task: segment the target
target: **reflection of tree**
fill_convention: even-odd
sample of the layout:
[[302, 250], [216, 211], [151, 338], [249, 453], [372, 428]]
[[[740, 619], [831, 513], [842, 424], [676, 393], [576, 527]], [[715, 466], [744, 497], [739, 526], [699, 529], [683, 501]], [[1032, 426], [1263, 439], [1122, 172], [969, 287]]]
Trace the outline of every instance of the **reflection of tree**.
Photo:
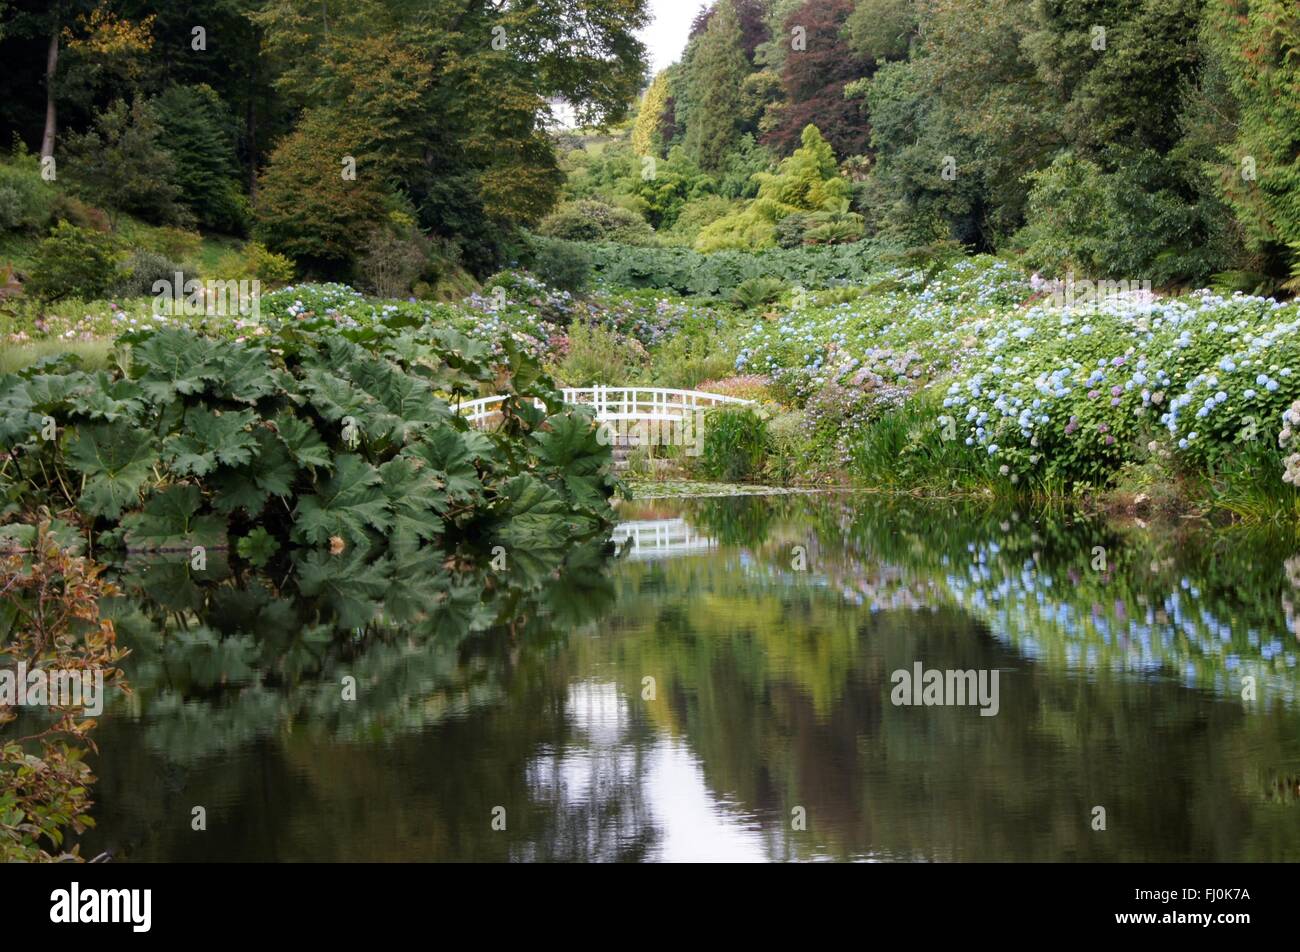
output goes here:
[[[861, 856], [943, 859], [1278, 859], [1300, 853], [1300, 830], [1279, 833], [1257, 809], [1264, 787], [1252, 777], [1254, 766], [1296, 758], [1299, 719], [1293, 711], [1257, 716], [1227, 703], [1213, 703], [1170, 682], [1139, 683], [1103, 670], [1091, 678], [1064, 678], [1051, 666], [1027, 663], [959, 612], [887, 611], [865, 616], [825, 589], [785, 596], [733, 573], [730, 587], [714, 580], [711, 566], [680, 564], [640, 570], [702, 575], [695, 585], [642, 586], [636, 576], [620, 579], [619, 637], [582, 642], [593, 654], [585, 663], [603, 670], [611, 662], [626, 674], [625, 693], [645, 671], [657, 675], [666, 704], [646, 706], [649, 714], [690, 740], [717, 799], [735, 801], [765, 824], [774, 857]], [[984, 719], [974, 709], [894, 707], [889, 701], [890, 673], [917, 660], [940, 669], [1000, 669], [1001, 713]], [[1108, 810], [1108, 835], [1090, 829], [1091, 809], [1099, 804]], [[808, 833], [789, 832], [792, 806], [808, 810]], [[819, 665], [801, 663], [797, 647], [812, 641], [822, 653]]]
[[[111, 787], [132, 792], [104, 798], [112, 829], [130, 831], [141, 851], [163, 857], [184, 846], [175, 841], [146, 845], [160, 837], [150, 816], [176, 817], [173, 833], [188, 836], [189, 809], [170, 800], [179, 790], [199, 786], [220, 803], [260, 803], [265, 770], [292, 778], [273, 784], [276, 820], [293, 827], [295, 814], [280, 808], [281, 798], [312, 814], [310, 778], [347, 787], [350, 770], [378, 755], [364, 745], [351, 750], [345, 744], [408, 743], [407, 734], [465, 724], [486, 708], [513, 704], [510, 685], [516, 670], [533, 654], [547, 656], [565, 632], [597, 616], [613, 595], [599, 550], [579, 547], [560, 558], [512, 559], [510, 572], [467, 566], [456, 572], [433, 571], [418, 551], [333, 559], [310, 554], [279, 577], [234, 577], [225, 562], [210, 560], [204, 573], [191, 572], [187, 562], [153, 560], [128, 566], [121, 576], [130, 595], [106, 606], [131, 652], [130, 669], [138, 690], [127, 713], [141, 724], [110, 717], [103, 748]], [[232, 858], [264, 855], [260, 827], [241, 842], [237, 836], [209, 842]], [[524, 803], [526, 796], [509, 794], [511, 770], [507, 761], [485, 771], [483, 790], [499, 789], [499, 802]], [[355, 700], [344, 700], [343, 677], [356, 679]], [[536, 723], [539, 739], [558, 723], [542, 718]], [[381, 756], [366, 769], [381, 778], [385, 771]], [[524, 743], [514, 758], [521, 765], [529, 749]], [[349, 839], [336, 848], [355, 848]]]
[[692, 522], [725, 545], [756, 546], [766, 540], [774, 508], [761, 504], [754, 505], [757, 497], [740, 497], [701, 498], [692, 514]]
[[[740, 816], [773, 858], [848, 857], [959, 859], [1280, 860], [1300, 855], [1300, 811], [1283, 795], [1300, 759], [1300, 709], [1286, 702], [1296, 675], [1265, 647], [1283, 627], [1281, 542], [1234, 536], [1162, 538], [1076, 517], [847, 498], [732, 500], [726, 515], [745, 548], [607, 568], [590, 552], [514, 580], [469, 571], [439, 582], [413, 571], [419, 556], [292, 565], [269, 577], [189, 579], [184, 566], [136, 574], [143, 593], [112, 608], [131, 647], [141, 723], [110, 717], [101, 728], [100, 847], [130, 840], [142, 859], [636, 859], [656, 856], [673, 833], [673, 807], [654, 801], [653, 776], [665, 748], [690, 751], [717, 815]], [[974, 708], [907, 708], [890, 704], [890, 673], [919, 659], [929, 668], [1000, 670], [1000, 715], [983, 719]], [[1234, 652], [1272, 672], [1267, 695], [1254, 708], [1236, 702], [1227, 659]], [[213, 836], [189, 832], [189, 808], [207, 804]], [[338, 681], [347, 673], [362, 687], [355, 705], [340, 701]], [[809, 544], [808, 571], [791, 568], [790, 544]], [[790, 809], [806, 808], [808, 831], [791, 832]], [[1090, 829], [1093, 806], [1107, 809], [1108, 831]], [[506, 807], [507, 831], [491, 831], [492, 807]], [[1091, 569], [1094, 546], [1106, 548], [1106, 571]], [[654, 678], [655, 700], [641, 700], [645, 677]], [[703, 502], [682, 504], [690, 520]]]

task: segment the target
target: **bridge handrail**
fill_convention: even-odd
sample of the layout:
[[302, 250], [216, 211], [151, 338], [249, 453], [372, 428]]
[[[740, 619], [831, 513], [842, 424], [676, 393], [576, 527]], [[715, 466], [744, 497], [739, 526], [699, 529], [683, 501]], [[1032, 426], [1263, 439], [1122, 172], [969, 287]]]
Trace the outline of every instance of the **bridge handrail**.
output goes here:
[[[598, 419], [604, 414], [620, 418], [645, 416], [659, 418], [658, 411], [681, 409], [705, 409], [721, 405], [752, 405], [755, 401], [742, 398], [702, 391], [637, 386], [619, 387], [597, 385], [583, 388], [563, 388], [561, 394], [566, 404], [577, 406], [596, 406]], [[456, 411], [471, 421], [478, 421], [500, 413], [498, 406], [509, 398], [504, 395], [493, 395], [459, 403]], [[648, 414], [642, 414], [636, 407], [647, 406], [651, 408]], [[580, 395], [592, 395], [590, 402], [579, 399]], [[540, 407], [543, 401], [535, 399], [534, 404]], [[667, 397], [680, 397], [677, 401], [668, 400]], [[611, 407], [623, 409], [609, 413]], [[644, 393], [649, 399], [638, 399]]]

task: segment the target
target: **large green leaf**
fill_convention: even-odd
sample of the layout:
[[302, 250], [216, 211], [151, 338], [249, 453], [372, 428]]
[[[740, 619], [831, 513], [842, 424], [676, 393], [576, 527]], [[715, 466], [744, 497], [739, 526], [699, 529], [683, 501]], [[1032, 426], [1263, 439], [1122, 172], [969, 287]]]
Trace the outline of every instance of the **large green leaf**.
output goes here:
[[366, 625], [380, 612], [389, 583], [387, 574], [388, 564], [385, 560], [368, 560], [360, 550], [340, 556], [331, 556], [321, 551], [306, 553], [297, 563], [298, 589], [302, 596], [320, 598], [335, 614], [335, 622], [339, 628], [352, 628]]
[[33, 402], [27, 390], [25, 381], [14, 375], [0, 376], [0, 448], [7, 449], [30, 440], [40, 432], [42, 416], [34, 411]]
[[269, 355], [262, 348], [249, 345], [226, 344], [220, 348], [217, 361], [221, 374], [214, 391], [221, 396], [239, 402], [252, 403], [279, 391], [286, 381], [283, 372], [272, 367]]
[[225, 520], [211, 514], [201, 515], [202, 495], [198, 487], [191, 484], [169, 486], [147, 499], [142, 511], [126, 515], [121, 522], [127, 530], [127, 542], [133, 546], [152, 549], [180, 549], [187, 550], [196, 545], [217, 546], [224, 543]]
[[47, 410], [55, 409], [69, 400], [73, 393], [86, 384], [89, 378], [83, 373], [79, 371], [64, 375], [55, 375], [45, 374], [33, 376], [26, 381], [25, 389], [34, 408]]
[[203, 339], [189, 330], [177, 329], [165, 329], [149, 335], [145, 340], [135, 345], [132, 350], [132, 373], [146, 394], [157, 403], [165, 403], [176, 399], [178, 395], [191, 395], [201, 393], [211, 384], [222, 379], [223, 369], [217, 358], [218, 350], [212, 341]]
[[468, 500], [482, 488], [478, 472], [473, 462], [471, 451], [464, 434], [449, 425], [444, 425], [426, 432], [422, 441], [408, 451], [423, 460], [443, 483], [445, 491], [452, 500]]
[[79, 501], [80, 508], [90, 515], [117, 519], [125, 508], [134, 505], [142, 488], [153, 478], [153, 467], [157, 461], [156, 446], [149, 432], [121, 421], [113, 423], [78, 427], [67, 449], [68, 465], [85, 476], [85, 485]]
[[402, 535], [426, 541], [434, 541], [444, 530], [444, 524], [438, 513], [446, 510], [447, 496], [440, 480], [420, 461], [406, 456], [397, 458], [380, 467], [384, 488], [393, 516], [392, 531], [394, 535]]
[[203, 476], [213, 471], [218, 464], [236, 466], [251, 461], [257, 441], [249, 429], [257, 418], [253, 410], [214, 412], [202, 407], [193, 407], [185, 413], [186, 432], [169, 438], [164, 445], [164, 452], [170, 459], [170, 467], [176, 474]]
[[260, 513], [270, 495], [286, 497], [291, 495], [298, 468], [281, 442], [266, 427], [260, 427], [252, 432], [258, 448], [252, 462], [236, 467], [219, 467], [209, 479], [214, 492], [213, 506], [220, 512], [229, 513], [241, 508], [254, 517]]
[[537, 446], [537, 452], [543, 461], [556, 470], [569, 474], [583, 476], [592, 475], [612, 462], [612, 452], [609, 446], [601, 443], [598, 429], [587, 413], [570, 412], [552, 416], [547, 419], [545, 428], [531, 435]]
[[[354, 418], [360, 423], [368, 419], [374, 401], [354, 386], [350, 380], [325, 368], [311, 367], [304, 372], [301, 380], [302, 388], [310, 395], [313, 408], [327, 421], [337, 422], [349, 417]], [[367, 433], [361, 433], [363, 439]]]
[[566, 546], [591, 533], [598, 525], [594, 518], [585, 517], [573, 511], [568, 501], [552, 488], [531, 475], [520, 475], [507, 480], [501, 488], [501, 499], [504, 504], [503, 520], [496, 535], [509, 545], [542, 548], [554, 548]]
[[322, 484], [318, 493], [301, 497], [295, 510], [295, 532], [303, 540], [311, 544], [324, 544], [334, 535], [354, 543], [365, 541], [368, 527], [383, 532], [392, 526], [392, 518], [383, 488], [383, 478], [377, 469], [358, 456], [347, 454], [340, 457], [334, 474]]
[[305, 467], [319, 467], [327, 470], [333, 468], [333, 459], [328, 448], [320, 438], [312, 424], [285, 412], [275, 418], [276, 430], [280, 439], [284, 444], [293, 460], [299, 465]]
[[69, 407], [73, 415], [112, 422], [122, 419], [137, 419], [145, 407], [145, 396], [143, 390], [134, 382], [128, 379], [115, 379], [105, 371], [99, 371], [87, 380], [85, 384], [69, 397]]

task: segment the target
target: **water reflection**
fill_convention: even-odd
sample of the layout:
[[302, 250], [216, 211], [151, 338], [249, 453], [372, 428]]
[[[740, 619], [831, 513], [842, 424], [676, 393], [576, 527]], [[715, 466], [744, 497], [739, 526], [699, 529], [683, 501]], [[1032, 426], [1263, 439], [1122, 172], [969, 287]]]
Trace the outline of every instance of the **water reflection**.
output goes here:
[[[132, 595], [111, 608], [131, 655], [132, 696], [100, 729], [98, 824], [85, 849], [141, 859], [497, 860], [1072, 859], [1102, 860], [1293, 859], [1300, 855], [1300, 713], [1295, 702], [1299, 563], [1288, 540], [1123, 527], [1065, 512], [1030, 513], [822, 496], [680, 501], [626, 506], [615, 557], [587, 548], [563, 556], [513, 559], [505, 573], [468, 564], [432, 574], [419, 552], [297, 560], [253, 577], [224, 565], [196, 579], [183, 562], [134, 563], [123, 570]], [[986, 719], [973, 707], [894, 707], [890, 673], [920, 660], [929, 668], [1000, 672], [1001, 712]], [[208, 808], [209, 832], [189, 829], [193, 804]], [[1094, 807], [1106, 808], [1107, 830], [1091, 829]]]

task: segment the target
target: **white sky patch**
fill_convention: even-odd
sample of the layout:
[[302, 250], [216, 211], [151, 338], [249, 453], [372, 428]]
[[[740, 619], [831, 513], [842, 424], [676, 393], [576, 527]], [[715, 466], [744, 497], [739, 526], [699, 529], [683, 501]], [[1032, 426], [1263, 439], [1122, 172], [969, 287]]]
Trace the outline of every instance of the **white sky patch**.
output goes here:
[[704, 4], [699, 0], [650, 0], [649, 6], [653, 17], [652, 23], [636, 35], [647, 47], [647, 54], [652, 76], [670, 65], [679, 58], [687, 43], [691, 23]]
[[[652, 21], [647, 27], [637, 32], [637, 37], [647, 46], [647, 59], [651, 78], [680, 58], [689, 37], [690, 26], [696, 15], [705, 4], [699, 0], [649, 0]], [[561, 129], [573, 129], [577, 125], [573, 107], [561, 101], [553, 101], [552, 107], [556, 123]]]
[[[701, 763], [687, 745], [662, 733], [648, 746], [638, 750], [630, 735], [633, 722], [628, 699], [614, 682], [580, 681], [570, 685], [564, 709], [575, 741], [561, 748], [544, 748], [530, 762], [527, 775], [533, 796], [552, 801], [577, 824], [587, 823], [588, 860], [616, 860], [626, 838], [652, 827], [658, 834], [651, 859], [669, 862], [763, 862], [769, 860], [769, 844], [758, 821], [736, 806], [717, 797], [707, 784]], [[640, 789], [645, 814], [625, 814], [625, 828], [587, 807], [627, 793], [633, 786]]]

